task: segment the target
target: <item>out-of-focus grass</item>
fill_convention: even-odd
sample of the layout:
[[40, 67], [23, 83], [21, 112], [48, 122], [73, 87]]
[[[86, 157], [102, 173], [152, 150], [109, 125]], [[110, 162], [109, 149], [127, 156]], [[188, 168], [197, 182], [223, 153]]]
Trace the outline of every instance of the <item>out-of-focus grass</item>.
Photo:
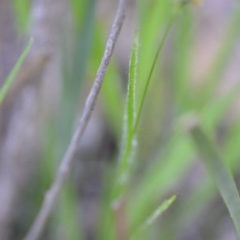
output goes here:
[[137, 229], [131, 238], [131, 239], [145, 239], [145, 237], [143, 238], [142, 237], [146, 231], [150, 229], [154, 224], [160, 215], [170, 207], [176, 199], [176, 195], [174, 195], [162, 203], [159, 207], [157, 207], [149, 217], [144, 221], [143, 222], [141, 226]]
[[3, 86], [1, 87], [0, 92], [0, 106], [6, 95], [14, 80], [22, 65], [30, 50], [33, 43], [33, 39], [31, 38], [28, 43], [23, 52], [17, 61], [17, 62], [11, 71], [9, 75], [5, 81]]
[[20, 34], [23, 35], [27, 32], [28, 29], [29, 19], [31, 8], [31, 1], [27, 0], [11, 0], [14, 11], [15, 16], [16, 20], [16, 23]]
[[235, 183], [232, 176], [224, 163], [222, 158], [220, 154], [212, 143], [207, 136], [201, 126], [198, 120], [195, 115], [194, 119], [190, 119], [189, 127], [189, 131], [192, 138], [199, 152], [202, 156], [202, 159], [205, 164], [207, 169], [212, 177], [217, 186], [220, 193], [227, 207], [234, 224], [238, 238], [240, 240], [240, 200], [238, 191]]
[[[191, 89], [191, 56], [195, 54], [194, 49], [196, 19], [191, 6], [186, 6], [180, 9], [179, 14], [172, 19], [175, 10], [178, 3], [168, 0], [153, 0], [149, 1], [137, 1], [137, 15], [139, 44], [134, 45], [130, 63], [126, 113], [124, 113], [124, 96], [121, 82], [121, 75], [118, 70], [116, 61], [111, 63], [101, 93], [101, 101], [107, 120], [113, 131], [119, 144], [121, 140], [122, 122], [125, 126], [125, 139], [122, 150], [122, 160], [115, 165], [121, 166], [120, 171], [110, 169], [113, 173], [106, 173], [105, 180], [105, 193], [102, 199], [101, 220], [99, 224], [99, 239], [116, 239], [116, 220], [111, 206], [112, 192], [116, 185], [114, 181], [127, 173], [127, 180], [124, 186], [117, 195], [125, 197], [127, 212], [124, 217], [130, 232], [139, 229], [150, 214], [160, 206], [163, 199], [173, 194], [178, 194], [177, 189], [187, 176], [191, 175], [190, 169], [194, 165], [197, 154], [194, 146], [187, 135], [181, 129], [181, 117], [192, 111], [197, 112], [207, 135], [217, 137], [219, 127], [228, 111], [236, 100], [239, 94], [239, 86], [223, 96], [216, 94], [216, 90], [226, 68], [239, 36], [237, 29], [239, 18], [239, 5], [226, 27], [227, 31], [213, 63], [208, 69], [200, 89]], [[50, 181], [57, 165], [52, 159], [57, 159], [65, 147], [71, 133], [74, 121], [78, 112], [79, 99], [85, 82], [93, 77], [102, 55], [106, 31], [100, 21], [96, 23], [95, 9], [96, 1], [78, 0], [71, 0], [72, 12], [75, 23], [72, 50], [66, 49], [66, 57], [63, 64], [64, 76], [62, 107], [60, 112], [61, 122], [50, 127], [52, 131], [48, 131], [47, 137], [50, 141], [43, 156], [45, 160], [42, 167], [47, 186]], [[198, 187], [189, 192], [180, 199], [176, 199], [176, 206], [172, 211], [167, 211], [160, 222], [162, 227], [158, 228], [158, 218], [155, 224], [138, 239], [177, 239], [198, 214], [217, 196], [217, 191], [211, 179], [215, 177], [218, 172], [225, 171], [223, 165], [220, 170], [210, 174], [204, 179], [198, 183]], [[58, 208], [59, 212], [55, 221], [56, 226], [64, 226], [64, 232], [71, 231], [71, 239], [78, 239], [79, 234], [78, 221], [71, 215], [76, 213], [76, 198], [71, 187], [65, 189]], [[238, 145], [240, 138], [240, 126], [238, 118], [229, 128], [221, 144], [222, 158], [233, 174], [239, 171], [238, 163], [240, 151]], [[15, 8], [22, 27], [26, 26], [28, 7], [25, 2], [15, 1]], [[160, 138], [155, 139], [158, 150], [154, 152], [143, 148], [158, 130]], [[223, 192], [229, 187], [219, 182], [219, 188]], [[130, 157], [134, 157], [134, 165], [129, 164]], [[136, 148], [132, 146], [136, 139], [139, 144]], [[174, 25], [169, 32], [169, 21]], [[136, 62], [137, 52], [140, 58]], [[132, 155], [133, 147], [136, 154]], [[154, 113], [157, 108], [158, 114]], [[19, 3], [21, 7], [17, 8]]]
[[[64, 58], [63, 65], [63, 88], [61, 104], [61, 109], [58, 118], [58, 125], [55, 129], [57, 138], [54, 140], [57, 142], [55, 151], [57, 152], [56, 156], [57, 156], [56, 160], [58, 160], [65, 150], [73, 130], [73, 127], [78, 116], [80, 97], [86, 78], [88, 65], [90, 60], [90, 56], [93, 43], [92, 38], [95, 27], [95, 15], [96, 1], [94, 0], [89, 1], [83, 0], [79, 1], [71, 0], [73, 16], [74, 26], [73, 38], [69, 38], [73, 41], [68, 46], [64, 45], [64, 39], [63, 42], [64, 50], [69, 58]], [[77, 193], [74, 189], [74, 185], [72, 181], [69, 181], [61, 195], [61, 200], [59, 206], [58, 205], [56, 228], [65, 233], [67, 239], [78, 239], [81, 235], [81, 224], [79, 216], [79, 212], [78, 201], [76, 197]], [[52, 173], [54, 173], [58, 163], [53, 164]]]

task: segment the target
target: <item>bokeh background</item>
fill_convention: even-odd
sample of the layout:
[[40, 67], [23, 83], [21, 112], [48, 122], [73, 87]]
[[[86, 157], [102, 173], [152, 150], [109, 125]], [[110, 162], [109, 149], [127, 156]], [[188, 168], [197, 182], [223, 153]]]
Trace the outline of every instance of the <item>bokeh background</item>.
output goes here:
[[[237, 186], [239, 182], [240, 140], [239, 102], [240, 50], [239, 40], [240, 6], [237, 0], [205, 0], [199, 5], [191, 4], [178, 15], [169, 33], [159, 58], [145, 103], [138, 134], [139, 142], [136, 157], [136, 165], [129, 188], [129, 220], [140, 222], [158, 205], [173, 194], [177, 195], [176, 202], [146, 231], [136, 238], [138, 239], [191, 240], [236, 240], [231, 220], [212, 180], [190, 140], [184, 133], [178, 131], [182, 117], [193, 111], [198, 112], [205, 128], [215, 141], [226, 164], [234, 175]], [[108, 34], [117, 6], [117, 0], [0, 0], [0, 85], [4, 82], [30, 38], [33, 37], [34, 43], [28, 56], [0, 107], [0, 240], [22, 240], [34, 220], [44, 196], [51, 183], [75, 127], [100, 62]], [[114, 172], [121, 142], [123, 115], [127, 85], [129, 60], [134, 34], [139, 31], [140, 38], [139, 83], [139, 96], [151, 64], [158, 40], [161, 36], [170, 14], [161, 5], [161, 0], [144, 1], [130, 1], [127, 8], [127, 16], [114, 53], [98, 102], [79, 148], [76, 163], [68, 182], [61, 194], [42, 239], [82, 239], [86, 240], [103, 239], [113, 239], [114, 223], [109, 223], [111, 185], [114, 180]]]

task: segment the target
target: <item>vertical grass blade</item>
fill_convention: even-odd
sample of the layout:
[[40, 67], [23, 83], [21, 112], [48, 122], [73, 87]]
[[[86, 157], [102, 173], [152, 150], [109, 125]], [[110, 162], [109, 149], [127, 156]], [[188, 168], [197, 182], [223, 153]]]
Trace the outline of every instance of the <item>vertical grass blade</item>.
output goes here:
[[14, 11], [15, 15], [14, 15], [16, 19], [16, 23], [21, 34], [27, 32], [27, 28], [29, 23], [29, 18], [31, 7], [31, 1], [25, 0], [11, 0]]
[[161, 40], [155, 55], [153, 61], [152, 66], [151, 64], [149, 75], [148, 75], [146, 83], [144, 87], [142, 96], [141, 97], [140, 102], [137, 113], [136, 121], [134, 127], [134, 131], [136, 131], [139, 123], [141, 112], [142, 114], [143, 107], [146, 97], [149, 87], [152, 77], [155, 67], [156, 66], [159, 55], [162, 49], [169, 32], [170, 29], [172, 25], [174, 18], [170, 18], [169, 22], [168, 23], [162, 39]]
[[240, 200], [237, 188], [232, 176], [225, 165], [221, 156], [215, 147], [209, 139], [201, 127], [196, 117], [193, 117], [190, 121], [189, 128], [190, 134], [198, 150], [202, 157], [202, 160], [206, 166], [206, 167], [216, 184], [219, 192], [224, 201], [232, 219], [237, 233], [238, 239], [240, 239]]
[[127, 95], [126, 107], [124, 116], [123, 129], [123, 133], [122, 148], [120, 154], [120, 161], [118, 181], [118, 185], [121, 185], [119, 195], [125, 187], [128, 181], [130, 168], [133, 162], [136, 144], [136, 138], [134, 133], [133, 128], [136, 118], [136, 88], [137, 74], [138, 56], [139, 44], [138, 35], [134, 39], [133, 47], [130, 59], [129, 74], [128, 88]]
[[165, 29], [164, 30], [163, 35], [157, 47], [156, 53], [155, 53], [153, 57], [153, 61], [150, 67], [149, 74], [148, 72], [146, 83], [144, 84], [143, 91], [141, 96], [140, 101], [137, 112], [136, 120], [134, 126], [134, 130], [132, 131], [136, 132], [138, 127], [140, 118], [143, 108], [144, 103], [146, 99], [147, 94], [149, 87], [154, 71], [157, 64], [158, 59], [168, 35], [171, 28], [178, 14], [185, 6], [185, 4], [175, 4], [177, 5], [173, 5], [171, 13], [169, 17], [168, 18]]
[[1, 104], [5, 97], [12, 83], [21, 67], [23, 63], [31, 48], [33, 41], [33, 40], [31, 37], [30, 39], [22, 54], [21, 55], [18, 60], [14, 67], [7, 78], [4, 84], [0, 90], [0, 104]]

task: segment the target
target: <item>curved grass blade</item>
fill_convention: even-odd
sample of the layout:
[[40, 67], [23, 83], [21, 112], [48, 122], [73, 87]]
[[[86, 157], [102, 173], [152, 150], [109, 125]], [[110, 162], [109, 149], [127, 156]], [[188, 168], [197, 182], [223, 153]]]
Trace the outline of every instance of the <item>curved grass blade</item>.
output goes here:
[[[165, 172], [161, 175], [159, 171], [160, 167], [155, 170], [158, 171], [156, 175], [151, 173], [151, 177], [147, 180], [151, 179], [150, 184], [146, 184], [145, 191], [139, 191], [141, 192], [136, 199], [135, 203], [130, 207], [131, 211], [130, 217], [130, 221], [134, 226], [138, 226], [142, 220], [145, 214], [146, 206], [146, 202], [148, 204], [153, 195], [156, 196], [156, 191], [159, 192], [159, 188], [161, 184], [160, 179], [164, 180]], [[173, 23], [175, 20], [179, 12], [184, 8], [185, 4], [180, 4], [173, 7], [172, 12], [168, 18], [167, 25], [165, 29], [162, 37], [159, 44], [151, 66], [150, 65], [150, 70], [144, 88], [143, 93], [140, 100], [140, 104], [139, 104], [135, 123], [134, 124], [133, 133], [136, 134], [144, 104], [147, 94], [151, 79], [157, 63], [160, 54], [164, 45], [166, 39]], [[188, 148], [184, 154], [189, 154]], [[144, 196], [142, 196], [142, 192], [145, 192]], [[169, 169], [171, 173], [171, 168], [169, 168]], [[132, 210], [132, 208], [136, 210]], [[181, 160], [180, 158], [177, 159]]]
[[156, 208], [153, 212], [143, 223], [136, 232], [131, 238], [132, 239], [138, 238], [136, 237], [140, 234], [142, 234], [142, 232], [146, 230], [153, 225], [156, 221], [162, 214], [164, 212], [173, 204], [176, 199], [176, 195], [173, 195], [168, 199], [163, 202], [160, 206]]
[[140, 100], [140, 102], [137, 113], [136, 121], [134, 127], [134, 131], [135, 133], [138, 126], [140, 118], [140, 117], [143, 107], [146, 97], [149, 87], [152, 77], [157, 61], [160, 53], [162, 49], [169, 31], [171, 27], [173, 20], [174, 19], [170, 19], [170, 21], [169, 21], [165, 31], [164, 34], [163, 38], [162, 38], [157, 50], [156, 54], [155, 54], [153, 62], [151, 66], [150, 70], [146, 83], [144, 87], [142, 96]]
[[139, 35], [141, 47], [139, 54], [139, 71], [138, 69], [139, 77], [137, 89], [137, 99], [140, 100], [141, 98], [145, 83], [155, 55], [156, 49], [156, 40], [159, 36], [159, 32], [163, 33], [162, 32], [171, 12], [173, 5], [171, 1], [167, 0], [155, 0], [151, 1], [137, 1], [139, 12]]
[[4, 84], [0, 90], [0, 104], [2, 103], [12, 83], [21, 67], [23, 63], [31, 48], [33, 42], [33, 38], [30, 38], [30, 39], [22, 54], [21, 55], [18, 60], [14, 67], [7, 78]]
[[228, 210], [233, 221], [238, 238], [240, 240], [240, 200], [238, 191], [235, 183], [232, 176], [225, 165], [221, 156], [215, 147], [207, 136], [202, 128], [199, 123], [197, 118], [194, 116], [191, 120], [190, 118], [189, 131], [191, 136], [199, 152], [202, 156], [202, 160], [206, 167], [216, 184], [219, 192], [225, 203]]
[[144, 86], [143, 92], [141, 96], [140, 103], [137, 112], [136, 120], [134, 126], [133, 132], [136, 132], [139, 124], [140, 116], [142, 112], [144, 103], [146, 99], [147, 94], [152, 77], [153, 74], [158, 60], [158, 58], [162, 50], [167, 37], [172, 25], [176, 18], [179, 12], [184, 8], [185, 4], [177, 4], [177, 5], [173, 7], [172, 12], [169, 18], [164, 32], [159, 44], [155, 55], [154, 56], [152, 64], [151, 64], [149, 73], [147, 77], [147, 80]]

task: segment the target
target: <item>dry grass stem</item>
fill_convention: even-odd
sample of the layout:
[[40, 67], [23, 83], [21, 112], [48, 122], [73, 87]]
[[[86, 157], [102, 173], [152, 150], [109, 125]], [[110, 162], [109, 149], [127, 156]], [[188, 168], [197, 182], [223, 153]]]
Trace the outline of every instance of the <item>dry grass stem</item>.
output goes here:
[[120, 0], [115, 17], [114, 21], [112, 25], [105, 49], [104, 54], [97, 72], [95, 80], [88, 96], [86, 100], [82, 115], [79, 123], [73, 135], [69, 145], [60, 165], [56, 175], [55, 179], [46, 195], [40, 210], [36, 219], [32, 227], [29, 232], [25, 238], [25, 240], [37, 240], [41, 235], [43, 231], [49, 217], [56, 203], [59, 194], [74, 164], [74, 157], [76, 153], [85, 130], [91, 116], [91, 114], [95, 106], [97, 98], [107, 70], [114, 48], [116, 42], [123, 24], [125, 16], [126, 5], [129, 0]]

